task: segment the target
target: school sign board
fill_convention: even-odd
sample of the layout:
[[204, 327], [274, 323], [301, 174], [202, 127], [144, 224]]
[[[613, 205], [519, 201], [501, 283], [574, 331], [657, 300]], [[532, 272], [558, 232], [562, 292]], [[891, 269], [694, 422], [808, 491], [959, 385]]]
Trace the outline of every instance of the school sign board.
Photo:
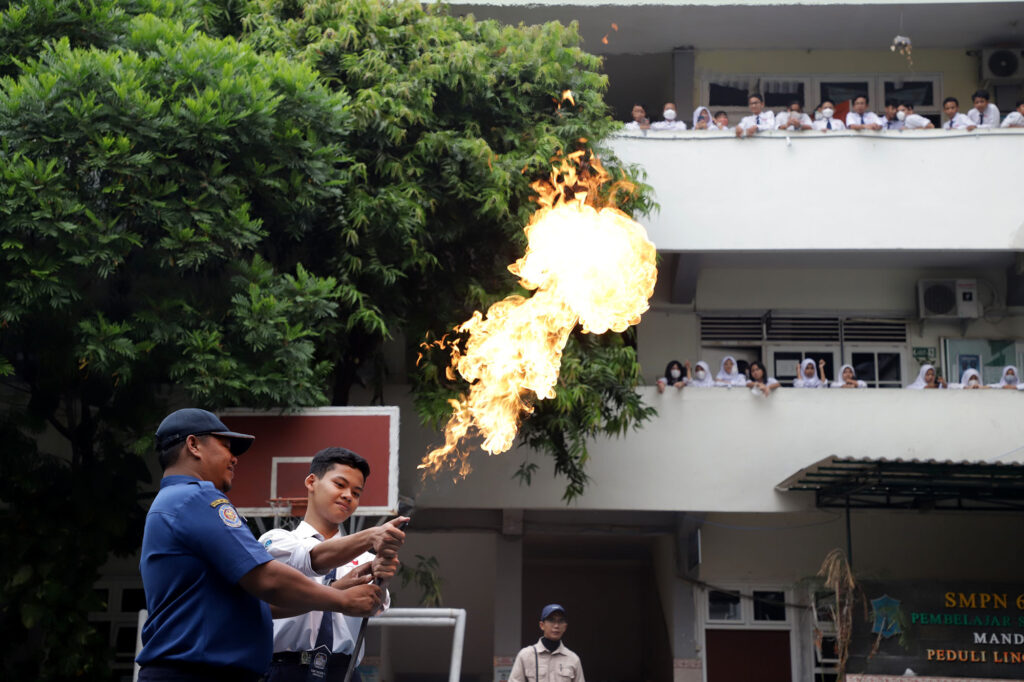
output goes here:
[[367, 480], [356, 515], [375, 516], [396, 514], [398, 504], [398, 471], [399, 407], [379, 407], [335, 407], [309, 408], [294, 412], [258, 411], [236, 408], [224, 410], [218, 413], [231, 430], [255, 435], [255, 441], [249, 450], [238, 459], [230, 498], [240, 513], [246, 516], [272, 516], [280, 512], [271, 501], [289, 498], [307, 498], [304, 483], [313, 454], [324, 448], [334, 446], [344, 447], [357, 453], [368, 461], [371, 473]]
[[868, 619], [855, 617], [851, 656], [847, 671], [871, 677], [901, 675], [909, 668], [918, 676], [941, 678], [1019, 680], [1024, 679], [1024, 584], [934, 583], [894, 582], [881, 583], [863, 582], [861, 586], [867, 601]]

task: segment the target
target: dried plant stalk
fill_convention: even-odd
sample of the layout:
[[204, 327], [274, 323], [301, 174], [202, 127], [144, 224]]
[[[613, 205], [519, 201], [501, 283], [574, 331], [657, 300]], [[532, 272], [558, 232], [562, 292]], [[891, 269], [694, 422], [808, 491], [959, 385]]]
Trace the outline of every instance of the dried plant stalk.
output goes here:
[[845, 670], [848, 660], [852, 637], [853, 613], [856, 597], [857, 585], [845, 554], [839, 549], [833, 549], [826, 556], [817, 575], [825, 578], [825, 587], [834, 592], [835, 598], [834, 604], [830, 604], [829, 611], [836, 628], [837, 682], [842, 682], [845, 678]]

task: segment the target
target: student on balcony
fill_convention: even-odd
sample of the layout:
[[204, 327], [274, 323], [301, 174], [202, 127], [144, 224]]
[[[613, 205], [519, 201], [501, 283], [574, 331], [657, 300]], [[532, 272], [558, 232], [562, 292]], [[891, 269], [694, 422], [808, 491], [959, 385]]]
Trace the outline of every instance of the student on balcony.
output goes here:
[[709, 365], [703, 361], [698, 361], [691, 375], [691, 366], [689, 361], [685, 362], [686, 376], [686, 385], [699, 388], [709, 388], [715, 386], [715, 381], [712, 375]]
[[755, 393], [759, 393], [766, 397], [782, 385], [775, 377], [769, 377], [763, 364], [759, 361], [752, 361], [749, 368], [750, 379], [745, 385]]
[[992, 128], [999, 127], [1000, 115], [999, 111], [996, 105], [990, 102], [990, 97], [988, 91], [984, 90], [978, 90], [972, 95], [973, 107], [967, 114], [968, 118], [976, 125], [981, 128]]
[[1005, 128], [1024, 128], [1024, 100], [1018, 100], [1016, 104], [1016, 108], [1014, 112], [1009, 113], [1003, 121], [1000, 127]]
[[733, 356], [726, 356], [722, 361], [720, 367], [720, 371], [716, 374], [715, 379], [716, 385], [726, 387], [743, 387], [747, 385], [747, 377], [739, 373], [737, 363]]
[[879, 118], [876, 114], [867, 110], [868, 104], [868, 95], [860, 94], [854, 97], [852, 101], [852, 110], [847, 114], [846, 121], [846, 128], [853, 130], [881, 130], [883, 127]]
[[713, 120], [714, 126], [713, 128], [709, 127], [709, 129], [714, 130], [726, 131], [730, 129], [729, 123], [729, 118], [727, 112], [720, 110], [714, 114]]
[[713, 119], [710, 110], [705, 106], [700, 106], [695, 109], [692, 122], [693, 130], [705, 130], [714, 129]]
[[802, 102], [799, 100], [793, 100], [789, 105], [786, 111], [781, 112], [776, 118], [776, 128], [780, 130], [811, 130], [813, 126], [810, 116], [803, 112], [802, 107]]
[[949, 120], [943, 125], [943, 129], [950, 130], [964, 129], [969, 131], [974, 130], [977, 126], [971, 122], [967, 116], [959, 112], [959, 103], [956, 97], [947, 97], [943, 102], [943, 110]]
[[907, 101], [900, 103], [897, 112], [897, 116], [904, 124], [904, 129], [929, 129], [935, 127], [933, 123], [923, 116], [914, 113], [914, 106], [912, 102]]
[[631, 112], [632, 120], [626, 123], [624, 127], [628, 130], [633, 130], [648, 129], [651, 127], [649, 119], [646, 112], [646, 108], [643, 104], [635, 103], [632, 108]]
[[980, 375], [977, 369], [969, 368], [962, 373], [959, 384], [950, 384], [949, 388], [954, 389], [972, 390], [985, 389], [990, 388], [982, 383]]
[[651, 129], [670, 131], [683, 130], [687, 129], [685, 122], [677, 119], [677, 111], [674, 102], [666, 102], [663, 107], [663, 120], [656, 122], [651, 125]]
[[834, 104], [831, 100], [825, 98], [819, 106], [821, 113], [821, 118], [813, 122], [813, 130], [826, 131], [840, 131], [845, 129], [843, 122], [833, 117], [835, 111]]
[[793, 381], [793, 388], [824, 388], [828, 386], [828, 382], [825, 376], [825, 359], [820, 359], [817, 364], [818, 373], [815, 372], [815, 361], [811, 358], [805, 358], [801, 363], [799, 374]]
[[901, 130], [904, 126], [904, 122], [897, 117], [898, 107], [898, 103], [896, 99], [890, 98], [885, 101], [884, 116], [879, 119], [885, 131], [894, 130]]
[[772, 111], [764, 109], [763, 97], [757, 93], [749, 94], [748, 101], [748, 106], [751, 114], [742, 119], [736, 130], [736, 137], [748, 136], [752, 136], [758, 132], [774, 130], [775, 124], [775, 118]]
[[933, 365], [929, 364], [923, 364], [916, 379], [905, 388], [913, 390], [934, 389], [943, 389], [947, 388], [947, 383], [943, 378], [939, 377]]
[[830, 383], [830, 388], [855, 388], [853, 389], [867, 388], [867, 383], [857, 378], [852, 365], [848, 364], [843, 364], [836, 374], [836, 379]]
[[667, 364], [664, 375], [657, 379], [657, 388], [659, 393], [663, 393], [668, 385], [680, 390], [685, 386], [684, 366], [677, 360], [672, 360]]
[[1001, 378], [999, 382], [990, 386], [993, 388], [1016, 390], [1019, 386], [1019, 377], [1015, 366], [1010, 365], [1003, 368]]

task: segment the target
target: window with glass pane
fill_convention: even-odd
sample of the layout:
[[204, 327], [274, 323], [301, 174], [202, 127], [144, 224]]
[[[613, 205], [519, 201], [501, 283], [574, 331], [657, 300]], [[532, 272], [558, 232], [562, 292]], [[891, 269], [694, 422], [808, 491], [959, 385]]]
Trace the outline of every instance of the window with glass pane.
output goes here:
[[829, 100], [835, 103], [851, 100], [858, 95], [866, 95], [869, 91], [869, 85], [867, 81], [850, 81], [846, 82], [831, 81], [820, 83], [820, 101]]
[[740, 598], [738, 593], [732, 593], [715, 590], [711, 590], [708, 595], [709, 620], [728, 621], [738, 621], [742, 619]]
[[755, 621], [786, 621], [785, 597], [785, 593], [781, 591], [759, 591], [755, 590], [753, 593], [754, 603], [754, 617]]
[[714, 81], [709, 84], [709, 107], [744, 107], [748, 106], [749, 84], [735, 81], [724, 82], [718, 81]]
[[787, 108], [795, 100], [800, 102], [802, 106], [806, 106], [805, 97], [805, 86], [803, 81], [765, 79], [762, 85], [766, 106], [770, 108], [780, 107]]
[[865, 381], [871, 388], [898, 388], [902, 387], [901, 355], [896, 352], [852, 352], [850, 358], [858, 379]]
[[916, 106], [932, 106], [936, 104], [934, 96], [934, 83], [930, 80], [927, 81], [884, 81], [884, 87], [885, 99], [895, 99], [900, 102], [910, 101]]

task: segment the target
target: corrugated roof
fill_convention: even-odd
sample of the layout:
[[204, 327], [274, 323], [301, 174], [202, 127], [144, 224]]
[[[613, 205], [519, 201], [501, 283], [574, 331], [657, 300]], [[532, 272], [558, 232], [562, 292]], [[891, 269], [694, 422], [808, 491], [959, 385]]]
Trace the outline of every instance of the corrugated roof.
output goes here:
[[818, 507], [886, 508], [1019, 510], [1024, 508], [1024, 462], [919, 459], [839, 457], [832, 455], [798, 471], [776, 486], [781, 491], [815, 492]]

